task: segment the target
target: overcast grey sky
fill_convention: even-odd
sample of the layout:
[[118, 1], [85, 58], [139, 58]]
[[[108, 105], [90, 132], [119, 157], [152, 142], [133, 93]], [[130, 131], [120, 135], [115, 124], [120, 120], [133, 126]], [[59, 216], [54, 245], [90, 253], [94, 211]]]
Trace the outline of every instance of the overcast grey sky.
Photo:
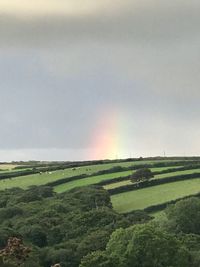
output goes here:
[[199, 105], [200, 93], [200, 28], [200, 2], [196, 0], [114, 0], [28, 0], [0, 0], [0, 121], [1, 125], [0, 138], [0, 161], [37, 159], [44, 160], [71, 160], [104, 158], [148, 156], [163, 155], [164, 151], [169, 155], [200, 155], [200, 125], [199, 121], [200, 111]]

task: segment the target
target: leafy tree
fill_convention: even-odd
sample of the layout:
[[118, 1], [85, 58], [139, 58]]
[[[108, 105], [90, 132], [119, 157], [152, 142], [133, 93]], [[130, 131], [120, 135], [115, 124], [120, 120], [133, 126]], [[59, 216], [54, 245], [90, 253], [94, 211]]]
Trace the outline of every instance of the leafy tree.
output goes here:
[[178, 202], [174, 205], [169, 206], [166, 210], [166, 215], [169, 222], [168, 222], [176, 232], [191, 233], [196, 234], [200, 234], [200, 223], [199, 225], [200, 219], [200, 200], [197, 198], [192, 198], [182, 200]]
[[25, 237], [35, 245], [39, 247], [43, 247], [47, 245], [47, 238], [46, 234], [42, 228], [39, 226], [35, 225], [31, 227], [30, 227], [27, 233], [24, 234]]
[[28, 247], [25, 247], [23, 243], [22, 239], [17, 238], [15, 237], [11, 237], [13, 238], [9, 238], [7, 244], [5, 248], [0, 251], [0, 255], [2, 263], [9, 266], [9, 265], [18, 266], [22, 266], [26, 260], [28, 258], [31, 251], [32, 250]]
[[100, 251], [96, 251], [84, 257], [81, 262], [80, 267], [117, 267], [115, 260], [108, 256], [105, 252]]
[[110, 240], [108, 243], [106, 253], [113, 258], [118, 259], [118, 266], [123, 267], [165, 267], [189, 267], [189, 253], [186, 248], [182, 247], [180, 242], [173, 236], [159, 230], [155, 227], [149, 224], [145, 224], [143, 225], [138, 225], [125, 229], [119, 229], [115, 231], [112, 235]]
[[154, 177], [154, 176], [150, 169], [146, 168], [142, 168], [144, 169], [139, 169], [132, 174], [131, 177], [132, 182], [138, 182], [148, 180]]

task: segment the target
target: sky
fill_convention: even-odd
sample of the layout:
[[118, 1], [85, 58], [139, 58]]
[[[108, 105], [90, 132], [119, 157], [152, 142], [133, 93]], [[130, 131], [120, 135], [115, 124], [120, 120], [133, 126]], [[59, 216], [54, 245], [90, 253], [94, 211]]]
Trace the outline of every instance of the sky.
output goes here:
[[199, 14], [200, 2], [196, 0], [114, 0], [0, 0], [0, 161], [29, 160], [80, 160], [114, 158], [181, 155], [180, 156], [200, 155], [200, 126], [199, 122], [200, 112], [199, 104], [200, 94], [200, 49]]

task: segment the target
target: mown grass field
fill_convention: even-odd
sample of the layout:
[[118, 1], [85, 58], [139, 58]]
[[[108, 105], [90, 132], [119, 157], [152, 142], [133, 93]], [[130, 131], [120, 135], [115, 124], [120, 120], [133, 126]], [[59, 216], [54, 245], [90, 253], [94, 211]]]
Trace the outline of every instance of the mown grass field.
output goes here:
[[120, 213], [124, 213], [129, 212], [134, 210], [143, 209], [153, 205], [164, 203], [173, 200], [198, 193], [200, 190], [200, 179], [195, 179], [176, 182], [150, 187], [134, 191], [131, 191], [114, 195], [111, 198], [114, 209]]

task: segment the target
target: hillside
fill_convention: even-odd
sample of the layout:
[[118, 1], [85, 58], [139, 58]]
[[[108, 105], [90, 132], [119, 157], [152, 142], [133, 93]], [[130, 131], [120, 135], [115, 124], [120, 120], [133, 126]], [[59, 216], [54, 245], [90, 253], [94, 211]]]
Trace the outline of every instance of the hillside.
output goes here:
[[[13, 267], [17, 266], [30, 267], [50, 267], [58, 263], [63, 267], [128, 267], [130, 260], [131, 266], [138, 267], [169, 267], [198, 267], [200, 263], [197, 256], [200, 250], [198, 246], [200, 230], [197, 222], [200, 211], [200, 158], [152, 158], [150, 159], [132, 159], [113, 161], [66, 163], [26, 163], [5, 164], [0, 174], [0, 262], [2, 267]], [[151, 171], [153, 177], [146, 180], [134, 181], [132, 177], [139, 171], [145, 168]], [[24, 250], [20, 250], [20, 259], [16, 258], [16, 254], [10, 253], [13, 242], [18, 242], [27, 251], [28, 257], [22, 255]], [[155, 237], [159, 243], [160, 249], [164, 247], [167, 254], [173, 253], [171, 258], [146, 247], [147, 242], [155, 248], [156, 244], [152, 243]], [[138, 246], [138, 254], [129, 246], [131, 254], [127, 253], [128, 245], [133, 237], [138, 239], [134, 246]], [[144, 258], [144, 250], [149, 252], [149, 258]], [[145, 242], [143, 245], [141, 237], [145, 234]], [[186, 206], [191, 210], [187, 215], [188, 209], [181, 209]], [[125, 242], [125, 244], [123, 249], [119, 242]], [[18, 241], [13, 241], [9, 238], [17, 238]], [[155, 259], [159, 264], [152, 265]], [[193, 215], [191, 223], [187, 220]], [[194, 248], [189, 245], [193, 241]], [[181, 258], [181, 264], [176, 258]], [[14, 252], [18, 248], [15, 244]], [[164, 256], [166, 261], [161, 262]], [[134, 260], [129, 256], [134, 255]], [[182, 230], [182, 234], [177, 233]], [[171, 245], [171, 251], [168, 250]], [[145, 263], [149, 261], [149, 265]]]

